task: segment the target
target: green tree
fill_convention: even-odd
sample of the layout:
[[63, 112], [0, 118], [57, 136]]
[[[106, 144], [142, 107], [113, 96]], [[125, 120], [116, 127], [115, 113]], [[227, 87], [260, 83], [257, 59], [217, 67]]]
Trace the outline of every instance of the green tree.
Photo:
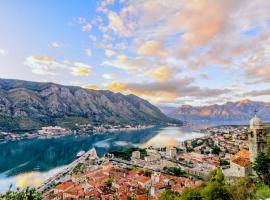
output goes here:
[[111, 188], [112, 187], [113, 179], [111, 178], [109, 178], [104, 182], [107, 187]]
[[260, 153], [253, 164], [253, 168], [256, 172], [260, 180], [267, 185], [270, 186], [270, 158], [267, 154], [263, 153]]
[[270, 198], [270, 187], [262, 183], [257, 183], [256, 186], [256, 198], [259, 199], [265, 199]]
[[182, 169], [179, 167], [170, 167], [168, 170], [169, 172], [176, 176], [180, 176], [185, 174], [184, 170], [183, 172]]
[[226, 165], [230, 165], [230, 162], [224, 159], [220, 159], [220, 165], [222, 166]]
[[160, 200], [181, 200], [181, 195], [177, 192], [170, 190], [166, 190], [162, 192], [160, 198]]
[[183, 192], [183, 194], [181, 196], [181, 200], [203, 200], [203, 197], [201, 193], [201, 189], [199, 188], [197, 189], [189, 189]]
[[229, 184], [220, 183], [216, 181], [208, 183], [206, 187], [202, 189], [201, 194], [204, 200], [229, 200], [233, 199], [232, 196], [232, 190]]
[[212, 154], [214, 154], [218, 155], [221, 151], [221, 149], [216, 145], [215, 144], [212, 148]]
[[233, 199], [238, 200], [250, 200], [255, 199], [256, 190], [256, 186], [254, 180], [250, 178], [241, 178], [239, 179], [238, 179], [233, 187]]
[[0, 199], [9, 200], [41, 200], [42, 198], [41, 193], [37, 192], [36, 189], [27, 187], [27, 188], [21, 190], [18, 187], [16, 191], [11, 191], [10, 189], [5, 193], [1, 195], [0, 194]]

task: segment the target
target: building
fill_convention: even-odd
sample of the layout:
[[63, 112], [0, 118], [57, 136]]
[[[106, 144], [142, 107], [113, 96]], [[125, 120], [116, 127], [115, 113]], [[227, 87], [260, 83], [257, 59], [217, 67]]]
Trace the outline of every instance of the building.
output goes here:
[[244, 177], [252, 173], [252, 170], [250, 158], [250, 154], [248, 150], [244, 149], [240, 151], [230, 159], [230, 170], [232, 171], [232, 175], [236, 177]]
[[248, 144], [249, 150], [243, 149], [240, 151], [230, 159], [230, 168], [224, 171], [225, 176], [232, 177], [245, 177], [252, 173], [252, 168], [251, 164], [255, 161], [258, 155], [258, 154], [262, 152], [267, 153], [268, 148], [267, 141], [268, 136], [269, 138], [269, 133], [267, 129], [263, 124], [261, 120], [255, 115], [250, 121], [250, 127], [248, 133]]
[[133, 151], [132, 154], [132, 159], [140, 159], [140, 151]]
[[248, 136], [249, 150], [250, 154], [250, 158], [251, 162], [254, 162], [259, 153], [262, 152], [267, 153], [268, 148], [267, 145], [267, 137], [269, 137], [269, 134], [267, 130], [260, 119], [255, 115], [255, 116], [250, 122], [250, 128]]
[[167, 152], [167, 156], [170, 158], [176, 158], [177, 154], [177, 149], [174, 147], [167, 147], [166, 152]]

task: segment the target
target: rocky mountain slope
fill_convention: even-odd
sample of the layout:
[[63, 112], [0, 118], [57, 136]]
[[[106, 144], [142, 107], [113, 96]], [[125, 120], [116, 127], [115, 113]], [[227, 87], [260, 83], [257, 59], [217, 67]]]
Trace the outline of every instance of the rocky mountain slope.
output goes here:
[[76, 124], [86, 124], [99, 125], [103, 124], [120, 125], [131, 124], [129, 125], [140, 124], [153, 124], [180, 123], [180, 121], [172, 119], [166, 116], [156, 107], [149, 103], [149, 102], [134, 95], [124, 95], [120, 93], [114, 93], [110, 91], [87, 90], [80, 87], [58, 85], [53, 83], [42, 83], [16, 80], [0, 79], [0, 131], [13, 131], [38, 129], [43, 126], [54, 125], [60, 125], [66, 127], [74, 128]]
[[184, 105], [177, 108], [168, 115], [178, 119], [189, 121], [201, 120], [218, 121], [246, 121], [250, 119], [254, 114], [255, 108], [258, 112], [257, 115], [261, 118], [266, 121], [270, 121], [270, 103], [262, 102], [258, 102], [252, 101], [245, 99], [247, 100], [243, 100], [236, 102], [228, 102], [222, 105], [213, 105], [207, 106], [195, 107], [188, 105]]

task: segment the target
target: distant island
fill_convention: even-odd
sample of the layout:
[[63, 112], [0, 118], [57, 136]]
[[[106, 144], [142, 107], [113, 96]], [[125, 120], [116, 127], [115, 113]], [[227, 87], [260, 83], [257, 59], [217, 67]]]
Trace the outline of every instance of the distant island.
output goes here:
[[249, 120], [254, 114], [255, 108], [257, 111], [257, 115], [261, 117], [265, 121], [270, 121], [270, 102], [265, 102], [253, 101], [246, 99], [235, 102], [229, 102], [220, 105], [216, 104], [207, 106], [200, 106], [182, 105], [176, 108], [162, 108], [163, 112], [169, 116], [180, 120], [189, 121], [209, 121], [214, 122], [218, 121], [231, 122], [248, 122]]
[[22, 132], [35, 131], [47, 126], [59, 126], [71, 130], [75, 130], [81, 127], [99, 127], [109, 125], [113, 127], [131, 126], [132, 127], [150, 125], [164, 125], [173, 124], [182, 125], [181, 121], [167, 117], [158, 108], [147, 101], [134, 95], [124, 95], [120, 93], [116, 93], [106, 90], [90, 90], [74, 86], [65, 86], [53, 83], [45, 83], [6, 79], [0, 79], [0, 131], [13, 132]]

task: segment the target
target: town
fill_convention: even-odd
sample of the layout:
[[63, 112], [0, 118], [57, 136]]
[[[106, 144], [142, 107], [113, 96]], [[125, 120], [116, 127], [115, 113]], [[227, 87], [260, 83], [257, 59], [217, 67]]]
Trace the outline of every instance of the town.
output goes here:
[[267, 147], [267, 127], [264, 126], [260, 119], [255, 116], [250, 122], [250, 127], [242, 126], [222, 126], [210, 128], [201, 131], [205, 133], [204, 137], [188, 140], [180, 143], [176, 146], [164, 147], [163, 148], [150, 146], [145, 148], [134, 147], [108, 153], [102, 157], [98, 158], [94, 148], [90, 150], [75, 161], [59, 174], [43, 183], [38, 190], [43, 192], [44, 199], [114, 199], [117, 197], [119, 199], [158, 199], [164, 190], [170, 190], [181, 193], [187, 189], [199, 187], [208, 179], [209, 172], [219, 167], [227, 178], [234, 178], [245, 177], [252, 173], [251, 164], [258, 153], [257, 149], [259, 144], [254, 141], [251, 134], [264, 133], [257, 136], [263, 137], [259, 140], [265, 142], [260, 147], [261, 151], [266, 151]]
[[155, 127], [152, 125], [117, 125], [113, 126], [108, 124], [106, 125], [97, 126], [93, 126], [89, 124], [85, 124], [81, 125], [80, 124], [76, 124], [76, 129], [74, 130], [58, 126], [53, 126], [43, 127], [39, 130], [24, 133], [4, 132], [0, 132], [0, 142], [21, 140], [22, 139], [26, 139], [56, 137], [63, 136], [73, 134], [100, 134], [106, 132], [128, 131], [144, 129]]

